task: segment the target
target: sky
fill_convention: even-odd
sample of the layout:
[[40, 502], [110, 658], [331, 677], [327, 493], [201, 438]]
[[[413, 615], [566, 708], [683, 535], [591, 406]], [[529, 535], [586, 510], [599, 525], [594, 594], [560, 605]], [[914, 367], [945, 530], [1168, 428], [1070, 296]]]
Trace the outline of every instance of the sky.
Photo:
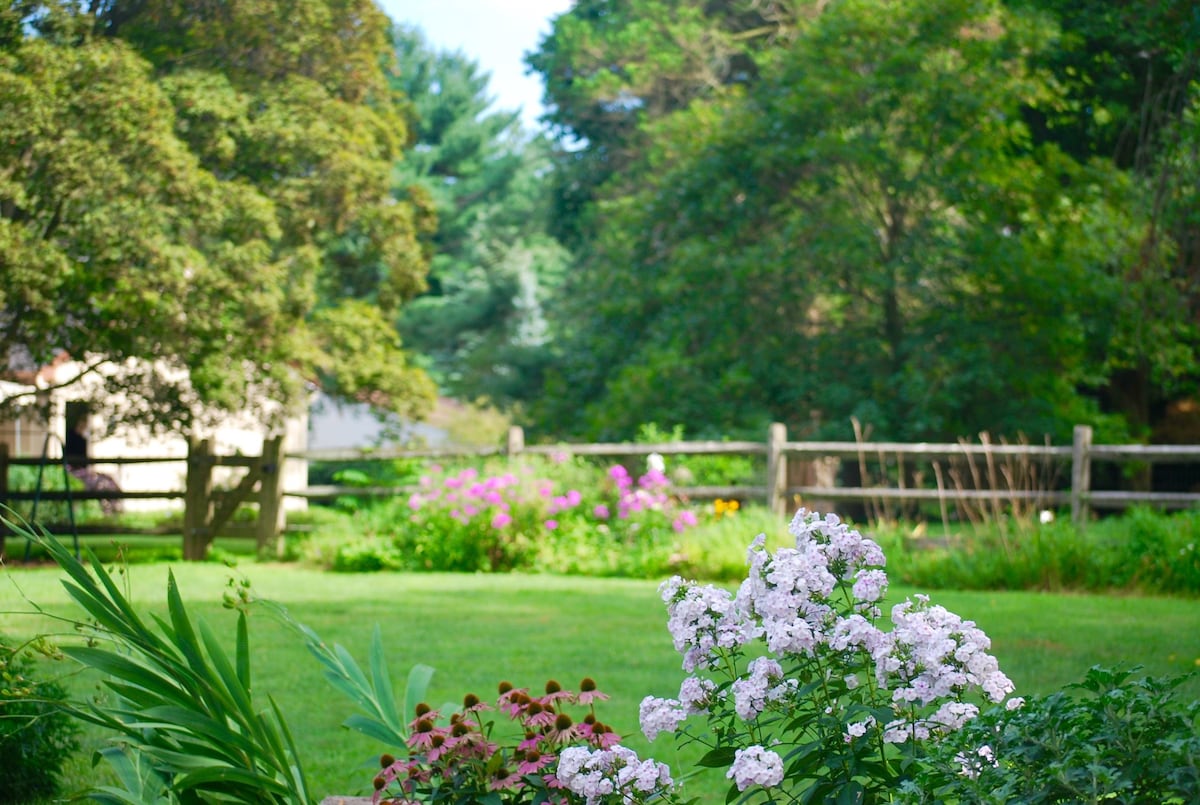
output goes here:
[[522, 118], [529, 127], [534, 127], [541, 110], [542, 83], [538, 75], [524, 75], [523, 55], [528, 51], [536, 49], [543, 34], [550, 32], [550, 18], [567, 11], [572, 0], [378, 0], [380, 7], [394, 21], [412, 24], [422, 29], [430, 42], [437, 50], [459, 50], [478, 62], [482, 70], [491, 74], [490, 92], [496, 99], [495, 108], [510, 110], [522, 108]]

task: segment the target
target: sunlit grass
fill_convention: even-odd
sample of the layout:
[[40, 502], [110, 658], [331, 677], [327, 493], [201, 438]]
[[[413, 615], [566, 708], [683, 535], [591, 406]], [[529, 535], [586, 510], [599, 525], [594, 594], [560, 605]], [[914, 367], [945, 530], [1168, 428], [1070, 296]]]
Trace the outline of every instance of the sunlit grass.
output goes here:
[[[217, 564], [177, 564], [173, 567], [190, 610], [231, 636], [234, 619], [220, 604], [229, 577], [244, 574], [256, 594], [285, 604], [295, 618], [311, 626], [327, 640], [342, 643], [362, 661], [375, 623], [382, 627], [392, 671], [399, 682], [413, 663], [428, 663], [437, 669], [429, 699], [458, 702], [466, 691], [488, 698], [502, 679], [536, 688], [552, 677], [570, 687], [586, 674], [613, 698], [603, 704], [602, 716], [630, 738], [631, 746], [669, 763], [680, 760], [668, 737], [647, 748], [637, 731], [637, 708], [644, 695], [674, 696], [683, 674], [672, 646], [656, 582], [527, 575], [375, 574], [342, 576], [288, 565], [250, 564], [233, 571]], [[933, 600], [978, 623], [993, 639], [993, 651], [1022, 694], [1046, 692], [1080, 678], [1092, 664], [1142, 664], [1152, 674], [1172, 674], [1192, 669], [1200, 659], [1200, 601], [1008, 592], [967, 593], [932, 592]], [[314, 790], [329, 793], [364, 793], [370, 785], [372, 758], [385, 748], [338, 726], [352, 709], [324, 680], [299, 638], [262, 610], [256, 610], [250, 621], [257, 696], [275, 695], [298, 738]], [[63, 628], [45, 620], [13, 613], [30, 609], [23, 596], [56, 614], [78, 616], [60, 584], [57, 568], [11, 568], [0, 581], [0, 632], [17, 637]], [[131, 565], [124, 574], [134, 601], [151, 611], [164, 612], [167, 564]], [[67, 787], [80, 788], [95, 779], [89, 756], [100, 736], [89, 735], [90, 743], [71, 766]], [[711, 779], [701, 790], [708, 802], [724, 792], [723, 781]], [[89, 694], [95, 681], [76, 678], [72, 684], [80, 694]], [[894, 589], [893, 598], [914, 592]]]

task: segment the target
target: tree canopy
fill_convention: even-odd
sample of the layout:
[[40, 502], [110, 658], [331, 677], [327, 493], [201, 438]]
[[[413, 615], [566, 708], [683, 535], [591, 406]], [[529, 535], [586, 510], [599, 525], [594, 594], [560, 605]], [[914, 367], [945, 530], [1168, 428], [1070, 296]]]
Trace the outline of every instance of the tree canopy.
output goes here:
[[407, 343], [422, 355], [430, 371], [447, 393], [469, 400], [483, 399], [507, 407], [528, 396], [538, 387], [549, 335], [543, 307], [559, 282], [568, 255], [547, 233], [549, 192], [544, 178], [550, 169], [547, 141], [522, 130], [515, 111], [494, 109], [486, 75], [473, 60], [458, 52], [436, 52], [417, 29], [398, 27], [394, 33], [399, 67], [392, 84], [411, 102], [414, 148], [397, 169], [400, 184], [428, 195], [438, 216], [438, 227], [430, 242], [433, 250], [428, 290], [401, 311], [401, 330]]
[[1184, 4], [1163, 2], [1149, 24], [1129, 7], [1114, 15], [1073, 16], [1074, 3], [984, 0], [845, 0], [841, 2], [722, 3], [588, 0], [560, 17], [529, 63], [546, 77], [550, 121], [560, 133], [558, 228], [582, 247], [556, 309], [556, 358], [531, 420], [547, 432], [625, 438], [649, 420], [716, 435], [760, 431], [768, 420], [786, 421], [802, 431], [847, 436], [852, 415], [890, 438], [952, 438], [981, 431], [1066, 436], [1075, 422], [1101, 424], [1111, 436], [1144, 435], [1145, 418], [1118, 400], [1127, 367], [1142, 367], [1145, 391], [1160, 398], [1195, 383], [1197, 333], [1188, 290], [1196, 272], [1178, 259], [1195, 219], [1195, 180], [1163, 193], [1163, 179], [1194, 172], [1196, 39], [1170, 38], [1150, 55], [1143, 88], [1175, 88], [1142, 138], [1147, 155], [1138, 166], [1100, 150], [1119, 140], [1112, 127], [1080, 123], [1083, 109], [1122, 130], [1149, 110], [1125, 106], [1136, 78], [1103, 67], [1127, 62], [1129, 45], [1147, 45], [1154, 29], [1182, 19]]
[[122, 400], [122, 419], [187, 429], [208, 411], [257, 409], [264, 399], [287, 406], [303, 401], [306, 382], [412, 416], [428, 406], [434, 387], [403, 353], [393, 321], [401, 303], [423, 290], [429, 253], [421, 238], [434, 226], [433, 212], [417, 195], [399, 202], [393, 194], [392, 169], [407, 138], [400, 99], [388, 84], [389, 22], [369, 0], [186, 2], [14, 2], [0, 20], [0, 348], [41, 364], [62, 350], [84, 362], [122, 367], [98, 374], [97, 398]]

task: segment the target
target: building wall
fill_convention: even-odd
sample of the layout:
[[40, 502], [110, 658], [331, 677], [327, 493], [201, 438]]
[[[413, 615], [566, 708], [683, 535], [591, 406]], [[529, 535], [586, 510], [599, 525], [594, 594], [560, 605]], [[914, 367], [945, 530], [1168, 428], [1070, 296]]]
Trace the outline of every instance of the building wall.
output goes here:
[[[117, 426], [109, 436], [107, 424], [97, 414], [88, 417], [89, 457], [101, 463], [91, 464], [92, 470], [112, 477], [123, 490], [143, 492], [183, 491], [186, 481], [187, 439], [182, 435], [154, 435], [146, 428]], [[40, 418], [37, 412], [28, 410], [15, 420], [0, 422], [0, 441], [9, 445], [9, 454], [14, 457], [41, 457], [45, 445], [48, 458], [57, 462], [62, 458], [62, 439], [66, 436], [66, 404], [73, 401], [65, 390], [51, 394], [48, 422]], [[260, 456], [266, 432], [252, 419], [233, 416], [212, 432], [199, 435], [212, 441], [213, 452], [220, 455]], [[282, 451], [286, 454], [307, 450], [307, 414], [287, 420]], [[307, 488], [307, 461], [300, 459], [285, 459], [283, 484], [285, 491], [299, 491]], [[183, 508], [183, 499], [126, 500], [123, 507], [129, 511], [149, 511]], [[238, 468], [217, 468], [213, 481], [219, 485], [235, 485], [245, 471]], [[164, 458], [172, 461], [131, 464], [104, 464], [104, 458]], [[305, 508], [307, 503], [304, 498], [285, 497], [285, 506], [292, 510]], [[56, 435], [46, 444], [46, 433]]]

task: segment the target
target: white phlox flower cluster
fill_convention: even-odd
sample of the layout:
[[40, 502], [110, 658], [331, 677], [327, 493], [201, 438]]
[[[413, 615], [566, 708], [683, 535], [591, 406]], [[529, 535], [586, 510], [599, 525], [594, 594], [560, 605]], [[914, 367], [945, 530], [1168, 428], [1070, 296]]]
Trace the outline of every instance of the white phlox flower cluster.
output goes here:
[[750, 662], [746, 675], [739, 678], [732, 683], [735, 711], [744, 721], [751, 721], [764, 711], [768, 702], [775, 702], [783, 700], [796, 688], [796, 680], [784, 680], [782, 666], [775, 660], [768, 657], [759, 657]]
[[732, 595], [726, 590], [709, 585], [700, 586], [675, 576], [663, 583], [660, 588], [662, 599], [668, 606], [668, 628], [673, 637], [675, 649], [683, 655], [683, 668], [690, 673], [698, 667], [712, 667], [717, 660], [715, 650], [734, 648], [755, 639], [758, 630], [737, 611]]
[[884, 733], [884, 741], [900, 743], [910, 739], [920, 740], [955, 730], [979, 713], [975, 706], [959, 702], [957, 697], [971, 688], [979, 688], [993, 702], [1001, 702], [1013, 689], [1013, 683], [999, 669], [997, 660], [987, 653], [991, 641], [972, 621], [967, 621], [939, 606], [930, 606], [927, 596], [917, 596], [916, 602], [906, 601], [893, 608], [892, 617], [894, 628], [872, 653], [879, 687], [892, 690], [892, 701], [900, 707], [909, 704], [924, 706], [945, 700], [931, 716], [913, 722], [902, 718], [887, 724]]
[[[735, 726], [730, 738], [736, 755], [728, 774], [741, 792], [754, 785], [772, 787], [782, 784], [785, 770], [779, 753], [763, 747], [788, 745], [808, 727], [801, 723], [821, 712], [844, 720], [842, 737], [848, 744], [860, 739], [898, 744], [934, 738], [959, 729], [978, 714], [978, 706], [963, 701], [964, 694], [979, 689], [993, 702], [1003, 702], [1014, 687], [988, 652], [991, 642], [978, 627], [921, 596], [892, 608], [890, 633], [879, 627], [888, 582], [881, 547], [832, 515], [821, 516], [801, 509], [788, 527], [796, 545], [767, 552], [763, 534], [754, 540], [747, 551], [749, 572], [736, 594], [674, 577], [659, 589], [668, 607], [670, 632], [688, 674], [676, 699], [645, 698], [640, 709], [642, 731], [649, 741], [664, 732], [677, 732], [691, 714]], [[865, 715], [890, 699], [894, 720]], [[816, 701], [796, 699], [803, 685]], [[742, 735], [735, 722], [758, 723]], [[783, 714], [781, 719], [759, 718], [767, 712]], [[741, 657], [754, 656], [741, 670]]]
[[957, 754], [954, 759], [960, 766], [960, 773], [971, 779], [978, 779], [985, 764], [994, 767], [999, 767], [999, 762], [990, 746], [984, 745], [975, 751], [975, 756], [970, 756], [964, 753]]
[[638, 803], [647, 801], [673, 784], [668, 767], [651, 759], [641, 760], [634, 751], [619, 745], [606, 750], [592, 750], [586, 747], [571, 747], [563, 750], [559, 757], [556, 775], [559, 782], [570, 791], [585, 798], [587, 805], [599, 805], [615, 794], [622, 803]]
[[711, 701], [716, 685], [712, 680], [702, 677], [692, 676], [686, 678], [681, 685], [679, 695], [679, 702], [689, 715], [707, 714], [711, 705]]
[[836, 579], [827, 569], [823, 555], [814, 543], [799, 544], [796, 549], [784, 548], [772, 555], [760, 549], [752, 553], [750, 573], [738, 592], [738, 609], [758, 619], [769, 649], [774, 654], [797, 653], [811, 653], [821, 640], [825, 625], [835, 614], [828, 600], [836, 584]]
[[639, 708], [639, 722], [643, 733], [648, 741], [653, 741], [661, 733], [673, 733], [689, 715], [688, 709], [678, 700], [647, 696], [642, 701]]
[[995, 703], [1001, 702], [1013, 689], [1013, 684], [999, 669], [997, 660], [989, 654], [990, 640], [972, 621], [966, 621], [941, 606], [930, 606], [928, 596], [917, 595], [916, 602], [908, 601], [896, 605], [892, 612], [893, 629], [873, 655], [877, 668], [877, 679], [881, 687], [892, 689], [894, 702], [914, 702], [922, 705], [963, 692], [970, 687], [978, 687]]
[[744, 791], [752, 785], [757, 785], [767, 788], [775, 787], [783, 780], [784, 772], [782, 758], [776, 753], [761, 746], [755, 745], [747, 748], [735, 750], [735, 758], [725, 777], [734, 781], [739, 791]]
[[829, 513], [822, 517], [801, 507], [793, 518], [789, 526], [789, 532], [797, 539], [797, 545], [808, 542], [816, 543], [826, 558], [829, 569], [842, 579], [852, 580], [860, 570], [868, 568], [882, 568], [886, 561], [882, 550], [879, 545], [843, 523], [836, 514]]
[[847, 744], [855, 739], [863, 736], [877, 723], [874, 717], [868, 715], [867, 718], [860, 722], [854, 722], [847, 724], [844, 737]]

